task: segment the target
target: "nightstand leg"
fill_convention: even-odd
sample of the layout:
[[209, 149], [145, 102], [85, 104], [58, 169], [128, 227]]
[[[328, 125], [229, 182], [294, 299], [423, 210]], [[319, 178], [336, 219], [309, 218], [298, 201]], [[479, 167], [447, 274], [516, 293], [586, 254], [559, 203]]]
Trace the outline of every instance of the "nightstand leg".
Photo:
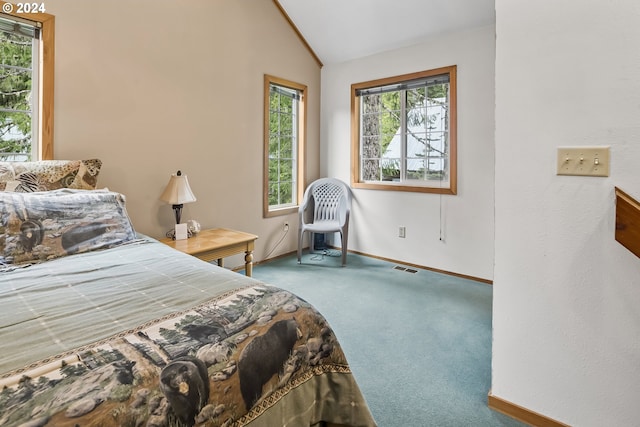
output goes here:
[[251, 277], [252, 275], [252, 266], [253, 256], [252, 251], [246, 251], [245, 260], [245, 272], [246, 276]]

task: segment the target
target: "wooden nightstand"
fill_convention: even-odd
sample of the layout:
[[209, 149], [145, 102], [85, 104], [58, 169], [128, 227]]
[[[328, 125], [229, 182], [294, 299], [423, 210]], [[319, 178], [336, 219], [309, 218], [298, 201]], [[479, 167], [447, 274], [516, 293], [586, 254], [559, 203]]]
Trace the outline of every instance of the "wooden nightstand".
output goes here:
[[164, 238], [159, 241], [180, 251], [197, 257], [208, 262], [216, 259], [219, 266], [223, 267], [223, 258], [244, 252], [245, 254], [245, 274], [250, 277], [252, 273], [254, 243], [258, 236], [252, 234], [221, 228], [204, 230], [194, 236], [184, 240], [173, 240], [170, 238]]

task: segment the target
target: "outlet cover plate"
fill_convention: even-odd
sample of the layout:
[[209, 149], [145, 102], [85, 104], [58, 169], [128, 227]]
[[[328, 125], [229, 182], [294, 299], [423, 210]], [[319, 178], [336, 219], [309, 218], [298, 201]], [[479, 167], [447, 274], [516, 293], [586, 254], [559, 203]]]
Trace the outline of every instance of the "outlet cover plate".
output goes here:
[[584, 146], [582, 147], [559, 147], [557, 151], [557, 175], [568, 175], [609, 177], [610, 161], [610, 146]]

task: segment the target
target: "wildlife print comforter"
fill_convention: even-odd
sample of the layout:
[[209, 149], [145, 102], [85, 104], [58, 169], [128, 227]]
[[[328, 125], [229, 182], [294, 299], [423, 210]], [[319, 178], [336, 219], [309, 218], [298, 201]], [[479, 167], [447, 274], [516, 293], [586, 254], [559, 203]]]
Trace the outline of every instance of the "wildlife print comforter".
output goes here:
[[263, 426], [333, 424], [351, 426], [371, 426], [375, 425], [334, 333], [324, 318], [307, 302], [284, 290], [256, 282], [224, 293], [192, 308], [168, 314], [108, 337], [38, 361], [0, 376], [0, 426], [243, 426], [253, 424]]

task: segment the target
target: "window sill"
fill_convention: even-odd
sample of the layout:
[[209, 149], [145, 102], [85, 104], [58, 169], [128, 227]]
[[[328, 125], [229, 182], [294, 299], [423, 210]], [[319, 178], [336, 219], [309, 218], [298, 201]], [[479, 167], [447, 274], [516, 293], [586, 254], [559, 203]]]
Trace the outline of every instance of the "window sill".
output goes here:
[[442, 194], [457, 195], [457, 189], [455, 186], [443, 187], [418, 186], [412, 185], [407, 185], [399, 182], [395, 183], [391, 181], [387, 181], [379, 183], [365, 182], [367, 183], [359, 182], [352, 182], [351, 184], [352, 188], [373, 190], [394, 191], [410, 192], [425, 193]]
[[298, 212], [298, 206], [292, 206], [290, 207], [282, 208], [271, 210], [264, 212], [263, 218], [267, 218], [287, 215]]

